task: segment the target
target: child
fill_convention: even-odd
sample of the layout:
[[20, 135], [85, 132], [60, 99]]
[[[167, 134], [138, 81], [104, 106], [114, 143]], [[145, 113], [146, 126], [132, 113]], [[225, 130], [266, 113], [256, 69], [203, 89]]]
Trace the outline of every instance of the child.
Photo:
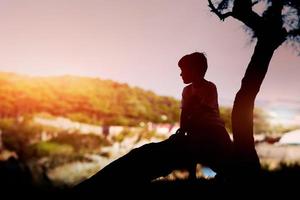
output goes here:
[[134, 149], [125, 155], [112, 162], [91, 178], [78, 186], [76, 190], [81, 191], [90, 191], [92, 185], [96, 192], [100, 185], [107, 187], [123, 187], [131, 183], [135, 187], [145, 183], [149, 183], [159, 177], [166, 176], [174, 170], [185, 168], [193, 164], [192, 174], [195, 178], [195, 164], [200, 163], [209, 167], [219, 175], [223, 175], [226, 170], [230, 168], [229, 162], [232, 154], [232, 143], [226, 130], [223, 122], [220, 118], [217, 97], [217, 91], [214, 84], [204, 79], [207, 68], [207, 62], [204, 54], [196, 52], [185, 56], [180, 60], [178, 64], [182, 72], [181, 74], [184, 84], [190, 84], [183, 89], [182, 108], [180, 123], [180, 129], [166, 140], [155, 143], [150, 143]]
[[182, 95], [181, 110], [179, 134], [184, 134], [188, 140], [188, 152], [193, 160], [193, 166], [189, 169], [190, 173], [190, 178], [195, 178], [196, 163], [201, 162], [201, 164], [208, 165], [217, 172], [223, 168], [224, 168], [231, 154], [232, 148], [232, 143], [226, 130], [224, 123], [220, 117], [219, 111], [217, 91], [216, 86], [211, 82], [204, 79], [205, 74], [207, 70], [207, 59], [203, 53], [196, 52], [191, 54], [186, 55], [179, 60], [178, 64], [181, 70], [181, 76], [185, 84], [189, 84], [183, 90]]

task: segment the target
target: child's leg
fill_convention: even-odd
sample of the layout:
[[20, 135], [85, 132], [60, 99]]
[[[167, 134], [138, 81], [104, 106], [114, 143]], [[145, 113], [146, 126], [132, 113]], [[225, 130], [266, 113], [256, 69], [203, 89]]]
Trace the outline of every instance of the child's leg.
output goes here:
[[188, 179], [189, 177], [189, 179], [193, 179], [193, 180], [197, 178], [196, 173], [197, 164], [198, 163], [194, 162], [190, 164], [189, 163], [188, 169], [187, 169], [189, 173]]

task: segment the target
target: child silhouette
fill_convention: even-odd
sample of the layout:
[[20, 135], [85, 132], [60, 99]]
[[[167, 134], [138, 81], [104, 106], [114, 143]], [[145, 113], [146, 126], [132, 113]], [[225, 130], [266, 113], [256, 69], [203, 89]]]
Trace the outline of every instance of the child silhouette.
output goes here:
[[204, 79], [207, 68], [207, 62], [205, 54], [196, 52], [182, 57], [178, 64], [181, 70], [181, 75], [184, 83], [188, 85], [183, 89], [182, 96], [182, 106], [180, 121], [180, 128], [166, 140], [155, 143], [149, 143], [134, 149], [125, 155], [110, 163], [89, 179], [76, 186], [76, 190], [81, 191], [97, 191], [100, 185], [108, 188], [117, 186], [122, 187], [131, 185], [140, 186], [144, 183], [149, 183], [156, 178], [167, 175], [176, 169], [191, 168], [191, 177], [195, 177], [195, 164], [200, 163], [209, 167], [217, 173], [220, 177], [230, 169], [232, 150], [232, 143], [219, 114], [216, 85]]
[[232, 143], [225, 127], [224, 123], [220, 117], [219, 111], [217, 90], [215, 84], [204, 79], [207, 69], [207, 61], [206, 56], [202, 53], [197, 52], [184, 56], [179, 60], [178, 65], [181, 70], [181, 76], [184, 83], [189, 85], [183, 88], [181, 105], [180, 128], [173, 137], [178, 139], [183, 138], [182, 135], [187, 136], [184, 138], [187, 151], [192, 160], [190, 166], [188, 166], [190, 174], [190, 178], [196, 178], [195, 172], [196, 168], [195, 164], [199, 162], [205, 165], [206, 164], [218, 171], [220, 166], [224, 167], [232, 153]]

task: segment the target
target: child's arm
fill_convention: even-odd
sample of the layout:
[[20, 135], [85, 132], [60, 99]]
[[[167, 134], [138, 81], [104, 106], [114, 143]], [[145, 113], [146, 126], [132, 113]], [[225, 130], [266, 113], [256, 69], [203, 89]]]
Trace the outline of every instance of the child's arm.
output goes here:
[[188, 97], [187, 87], [183, 89], [182, 95], [181, 106], [180, 123], [180, 128], [182, 132], [186, 132], [188, 124], [188, 112], [186, 106], [187, 108], [187, 95]]
[[218, 109], [218, 97], [217, 90], [216, 86], [212, 83], [210, 89], [207, 101], [209, 107], [213, 108], [214, 109]]
[[183, 109], [181, 110], [180, 121], [180, 128], [185, 132], [187, 130], [188, 122], [188, 117], [187, 113], [185, 109]]

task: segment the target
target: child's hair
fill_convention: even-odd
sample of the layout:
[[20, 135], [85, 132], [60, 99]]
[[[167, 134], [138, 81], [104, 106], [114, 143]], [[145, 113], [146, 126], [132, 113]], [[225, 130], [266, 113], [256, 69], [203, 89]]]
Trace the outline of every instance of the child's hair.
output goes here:
[[187, 67], [191, 69], [191, 70], [195, 70], [195, 71], [200, 73], [201, 77], [205, 77], [204, 76], [207, 70], [207, 59], [204, 53], [197, 52], [193, 52], [195, 53], [189, 54], [184, 56], [179, 60], [178, 65], [180, 68]]

